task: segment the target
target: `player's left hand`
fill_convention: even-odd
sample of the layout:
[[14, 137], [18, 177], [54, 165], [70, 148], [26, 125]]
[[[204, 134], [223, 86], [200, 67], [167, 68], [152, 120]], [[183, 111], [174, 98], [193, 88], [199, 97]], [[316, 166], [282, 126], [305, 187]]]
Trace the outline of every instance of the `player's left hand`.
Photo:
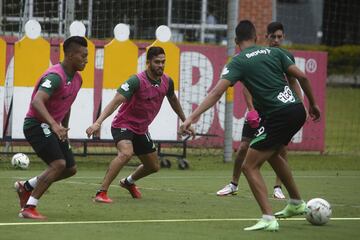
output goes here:
[[258, 112], [256, 110], [252, 110], [248, 112], [247, 112], [246, 116], [246, 120], [252, 129], [253, 128], [258, 128], [260, 123], [260, 118]]
[[68, 132], [70, 128], [66, 128], [56, 123], [52, 125], [51, 124], [51, 128], [55, 134], [56, 134], [60, 141], [64, 142], [67, 138], [68, 134]]
[[319, 106], [315, 104], [315, 105], [310, 106], [312, 105], [310, 105], [309, 109], [309, 113], [310, 117], [314, 120], [312, 121], [318, 121], [320, 118], [321, 113], [320, 110]]
[[307, 107], [304, 106], [305, 111], [306, 115], [306, 121], [308, 121], [310, 115], [309, 114], [309, 109], [308, 111]]

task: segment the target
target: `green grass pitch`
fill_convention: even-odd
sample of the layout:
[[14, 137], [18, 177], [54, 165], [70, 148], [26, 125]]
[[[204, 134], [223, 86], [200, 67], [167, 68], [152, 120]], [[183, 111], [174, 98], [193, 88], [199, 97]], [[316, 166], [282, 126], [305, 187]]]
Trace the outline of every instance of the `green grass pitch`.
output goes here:
[[[50, 239], [54, 240], [61, 239], [191, 239], [292, 239], [357, 239], [360, 235], [358, 227], [360, 220], [360, 170], [360, 164], [355, 157], [321, 156], [291, 154], [289, 158], [296, 180], [305, 200], [317, 197], [322, 197], [331, 203], [333, 210], [333, 219], [325, 226], [313, 226], [302, 217], [298, 217], [293, 220], [280, 220], [280, 232], [244, 232], [243, 228], [252, 224], [262, 215], [249, 189], [245, 179], [242, 175], [238, 196], [218, 197], [214, 193], [230, 180], [232, 164], [224, 164], [214, 157], [189, 159], [192, 167], [188, 170], [165, 169], [138, 182], [144, 198], [135, 200], [123, 189], [117, 185], [119, 179], [127, 175], [134, 169], [130, 167], [125, 168], [110, 188], [109, 194], [115, 202], [111, 204], [94, 203], [92, 199], [106, 169], [108, 159], [96, 164], [87, 164], [88, 159], [79, 158], [79, 171], [76, 176], [54, 184], [40, 201], [38, 210], [49, 218], [46, 222], [42, 222], [18, 218], [19, 205], [16, 193], [13, 188], [14, 180], [26, 178], [41, 173], [42, 164], [35, 162], [29, 170], [23, 171], [10, 169], [8, 161], [0, 161], [0, 201], [1, 205], [0, 224], [0, 239]], [[267, 163], [262, 170], [269, 189], [269, 196], [274, 211], [281, 210], [285, 205], [285, 201], [273, 200], [270, 195], [274, 180], [274, 175]]]

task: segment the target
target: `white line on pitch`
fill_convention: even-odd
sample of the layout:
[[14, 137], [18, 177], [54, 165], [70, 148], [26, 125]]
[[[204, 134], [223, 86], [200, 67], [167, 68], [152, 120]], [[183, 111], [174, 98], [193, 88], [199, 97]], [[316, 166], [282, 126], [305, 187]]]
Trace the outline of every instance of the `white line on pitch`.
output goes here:
[[[205, 179], [209, 178], [212, 179], [223, 179], [227, 177], [228, 176], [191, 176], [185, 175], [187, 176], [149, 176], [146, 178], [159, 179]], [[329, 176], [323, 175], [294, 175], [294, 178], [360, 178], [360, 175], [337, 175], [339, 176], [333, 175], [327, 175]], [[73, 176], [75, 177], [71, 177], [71, 179], [103, 179], [103, 176], [96, 177], [92, 176]], [[7, 177], [1, 176], [0, 178], [3, 179], [24, 179], [24, 177], [22, 176], [15, 176]], [[264, 177], [272, 177], [275, 175], [264, 175]]]
[[[82, 224], [106, 224], [129, 223], [162, 223], [195, 222], [209, 222], [232, 221], [252, 221], [259, 220], [256, 218], [236, 218], [232, 219], [165, 219], [143, 220], [125, 220], [103, 221], [80, 221], [58, 222], [26, 222], [4, 223], [0, 223], [0, 226], [9, 226], [30, 225], [59, 225]], [[359, 221], [360, 218], [331, 218], [331, 221]], [[291, 218], [287, 219], [283, 219], [279, 221], [304, 221], [304, 218]]]

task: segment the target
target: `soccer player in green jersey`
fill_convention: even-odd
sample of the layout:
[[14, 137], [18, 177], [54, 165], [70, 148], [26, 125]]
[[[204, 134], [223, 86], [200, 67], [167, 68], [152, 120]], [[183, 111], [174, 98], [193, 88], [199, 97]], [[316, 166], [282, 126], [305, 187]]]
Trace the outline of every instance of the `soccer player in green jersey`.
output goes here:
[[[294, 76], [299, 82], [309, 102], [309, 115], [314, 121], [320, 119], [320, 111], [314, 97], [310, 83], [306, 76], [284, 52], [278, 48], [256, 46], [257, 35], [255, 27], [251, 21], [243, 20], [236, 26], [236, 42], [242, 51], [233, 58], [224, 69], [220, 80], [203, 101], [184, 122], [180, 127], [179, 133], [184, 132], [198, 119], [200, 115], [215, 104], [229, 87], [234, 85], [237, 81], [241, 81], [248, 90], [256, 103], [258, 111], [263, 115], [266, 120], [261, 122], [247, 152], [245, 159], [241, 167], [255, 198], [262, 212], [262, 217], [255, 225], [245, 228], [246, 231], [260, 230], [275, 231], [279, 230], [279, 225], [275, 217], [285, 218], [306, 213], [306, 204], [301, 197], [287, 162], [279, 154], [289, 142], [293, 136], [305, 124], [306, 114], [304, 106], [299, 98], [293, 93], [285, 79], [284, 73]], [[261, 166], [267, 160], [285, 186], [290, 196], [289, 202], [283, 210], [274, 214], [268, 198], [267, 188], [260, 171]]]
[[[238, 190], [238, 184], [241, 173], [241, 166], [244, 160], [251, 141], [253, 138], [257, 128], [252, 126], [246, 119], [243, 126], [241, 142], [238, 150], [236, 156], [233, 169], [233, 173], [231, 182], [218, 191], [217, 194], [219, 196], [236, 195]], [[271, 22], [267, 27], [267, 33], [265, 37], [270, 47], [280, 47], [285, 37], [284, 28], [282, 23], [278, 22]], [[285, 199], [285, 196], [282, 191], [280, 178], [277, 175], [275, 182], [273, 193], [273, 197], [276, 199]], [[302, 98], [302, 94], [301, 90], [297, 81], [294, 77], [287, 75], [287, 80], [291, 89], [295, 91], [298, 97]], [[253, 101], [252, 97], [248, 90], [244, 86], [244, 95], [247, 105], [248, 109], [248, 113], [256, 111]], [[294, 62], [295, 62], [294, 56], [291, 53], [284, 49], [280, 49]], [[285, 148], [280, 154], [287, 161], [287, 152]]]

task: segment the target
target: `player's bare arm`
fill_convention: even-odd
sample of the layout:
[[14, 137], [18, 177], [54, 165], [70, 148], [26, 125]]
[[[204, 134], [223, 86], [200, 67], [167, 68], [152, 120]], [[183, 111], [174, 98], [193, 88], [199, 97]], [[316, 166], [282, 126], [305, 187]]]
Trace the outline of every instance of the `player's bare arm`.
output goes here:
[[294, 91], [303, 104], [306, 111], [307, 119], [309, 114], [306, 106], [305, 105], [304, 100], [304, 96], [303, 94], [299, 83], [295, 77], [288, 75], [287, 76], [287, 80], [291, 89]]
[[[183, 122], [186, 120], [185, 115], [183, 111], [179, 101], [176, 95], [174, 94], [170, 97], [167, 96], [168, 102], [169, 100], [170, 105], [174, 111], [178, 116], [181, 120]], [[194, 128], [190, 126], [189, 128], [185, 133], [194, 137], [195, 137], [195, 130]]]
[[50, 96], [44, 91], [39, 90], [36, 94], [34, 98], [31, 103], [32, 105], [45, 121], [47, 123], [48, 123], [51, 128], [58, 137], [62, 141], [66, 139], [69, 128], [59, 125], [50, 114], [47, 109], [45, 105], [48, 100], [49, 100]]
[[252, 96], [249, 91], [244, 85], [243, 88], [243, 93], [246, 104], [249, 111], [255, 110], [254, 106], [253, 105], [253, 101]]
[[231, 82], [225, 79], [221, 79], [221, 81], [220, 79], [214, 88], [213, 88], [203, 101], [194, 111], [184, 122], [180, 127], [179, 133], [182, 134], [185, 130], [189, 129], [190, 125], [196, 121], [200, 116], [200, 115], [211, 107], [220, 99], [223, 94], [231, 84]]
[[317, 105], [313, 94], [311, 85], [308, 79], [304, 73], [295, 65], [291, 65], [287, 70], [287, 73], [295, 77], [299, 82], [305, 94], [309, 101], [309, 115], [313, 118], [314, 122], [320, 118], [320, 110], [318, 105]]
[[179, 101], [178, 100], [178, 99], [175, 94], [170, 97], [167, 97], [168, 101], [169, 101], [170, 105], [174, 111], [179, 117], [182, 121], [185, 121], [186, 118]]
[[61, 123], [62, 126], [68, 128], [69, 126], [69, 122], [71, 111], [71, 109], [70, 109], [65, 116], [62, 122]]
[[[65, 114], [63, 121], [62, 119], [61, 126], [62, 126], [69, 129], [70, 131], [69, 125], [69, 121], [71, 112], [71, 108], [70, 108], [66, 115]], [[69, 142], [68, 133], [66, 136], [67, 141]]]
[[108, 104], [102, 112], [98, 118], [91, 126], [87, 128], [86, 132], [88, 136], [89, 137], [93, 135], [97, 135], [97, 134], [100, 129], [102, 122], [114, 112], [122, 103], [126, 101], [126, 98], [122, 95], [117, 92], [116, 93], [114, 97]]
[[303, 102], [304, 99], [300, 85], [295, 77], [288, 75], [287, 74], [287, 78], [290, 88], [295, 91], [295, 92], [301, 101]]

